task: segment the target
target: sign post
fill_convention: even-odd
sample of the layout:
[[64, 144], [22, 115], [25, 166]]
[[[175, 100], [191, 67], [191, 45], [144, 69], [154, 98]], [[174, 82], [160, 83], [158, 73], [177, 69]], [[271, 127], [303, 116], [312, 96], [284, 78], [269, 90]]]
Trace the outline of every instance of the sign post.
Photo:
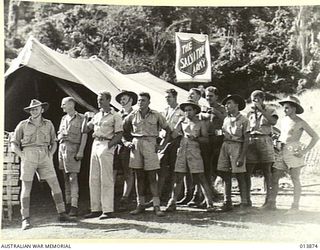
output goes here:
[[211, 82], [211, 61], [209, 45], [208, 36], [202, 34], [184, 33], [180, 33], [176, 32], [176, 61], [175, 70], [176, 74], [177, 82]]

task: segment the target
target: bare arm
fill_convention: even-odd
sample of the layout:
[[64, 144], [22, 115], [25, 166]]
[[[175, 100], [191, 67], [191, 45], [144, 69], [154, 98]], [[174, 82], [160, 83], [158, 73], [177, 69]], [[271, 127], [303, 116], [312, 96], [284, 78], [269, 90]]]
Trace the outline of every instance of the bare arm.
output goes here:
[[180, 118], [176, 125], [175, 126], [171, 134], [171, 138], [175, 139], [176, 138], [181, 135], [181, 133], [182, 129], [181, 124], [184, 120], [184, 118]]
[[245, 133], [244, 140], [239, 157], [237, 161], [237, 166], [239, 166], [239, 167], [243, 165], [244, 164], [244, 160], [246, 156], [248, 148], [249, 140], [249, 133]]
[[169, 126], [168, 126], [164, 129], [166, 132], [165, 138], [162, 141], [159, 147], [158, 146], [158, 150], [160, 150], [161, 151], [167, 144], [171, 139], [171, 130]]
[[262, 114], [268, 121], [272, 126], [276, 125], [277, 121], [278, 121], [278, 117], [277, 115], [273, 113], [273, 114], [267, 111], [267, 109], [263, 108], [261, 104], [259, 103], [255, 103], [255, 106]]
[[129, 148], [133, 146], [131, 141], [132, 137], [131, 136], [132, 128], [132, 124], [131, 115], [129, 115], [124, 119], [123, 124], [123, 136], [122, 141], [125, 146], [129, 147]]
[[307, 133], [308, 133], [311, 138], [311, 140], [308, 145], [303, 151], [302, 153], [305, 154], [311, 150], [316, 144], [318, 142], [319, 138], [318, 134], [305, 122], [303, 128], [306, 132]]
[[218, 117], [219, 119], [224, 120], [224, 119], [227, 115], [225, 111], [223, 112], [222, 112], [219, 110], [215, 108], [213, 108], [212, 111], [212, 113]]
[[78, 151], [76, 155], [76, 158], [77, 160], [81, 160], [82, 159], [84, 154], [84, 150], [87, 140], [88, 136], [87, 133], [82, 133], [80, 145]]
[[109, 150], [112, 146], [113, 146], [117, 144], [121, 141], [123, 133], [122, 131], [120, 132], [115, 133], [115, 134], [108, 145]]
[[16, 143], [12, 142], [11, 143], [11, 150], [15, 153], [16, 153], [21, 159], [23, 155], [23, 153], [21, 149]]
[[238, 167], [240, 167], [244, 164], [244, 160], [246, 156], [248, 148], [249, 140], [249, 134], [250, 128], [249, 121], [246, 119], [243, 123], [242, 131], [244, 139], [239, 157], [236, 163]]
[[207, 128], [206, 123], [202, 121], [201, 124], [200, 136], [196, 139], [200, 142], [198, 143], [209, 143], [208, 132]]
[[50, 145], [49, 149], [49, 153], [52, 157], [55, 152], [57, 148], [57, 142], [55, 141]]
[[93, 124], [88, 122], [89, 118], [93, 116], [92, 112], [86, 112], [84, 115], [84, 120], [82, 124], [82, 131], [83, 133], [87, 133], [91, 131], [93, 128]]

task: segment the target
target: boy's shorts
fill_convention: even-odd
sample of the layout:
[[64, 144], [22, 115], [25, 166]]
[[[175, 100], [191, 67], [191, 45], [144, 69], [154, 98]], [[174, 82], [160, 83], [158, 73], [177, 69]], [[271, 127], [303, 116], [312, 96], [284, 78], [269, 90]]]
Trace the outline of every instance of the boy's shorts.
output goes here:
[[225, 141], [222, 146], [221, 149], [219, 157], [218, 162], [217, 170], [222, 172], [241, 173], [245, 173], [246, 171], [246, 160], [244, 159], [242, 166], [237, 167], [236, 163], [241, 151], [243, 144], [244, 143], [238, 142], [233, 142]]
[[279, 151], [276, 151], [276, 156], [275, 158], [276, 160], [272, 167], [277, 169], [279, 170], [283, 170], [285, 171], [290, 169], [293, 168], [303, 167], [305, 165], [304, 161], [304, 157], [301, 157], [301, 158], [294, 155], [294, 151], [292, 147], [284, 145], [283, 149]]
[[28, 147], [23, 149], [23, 156], [21, 160], [21, 172], [20, 179], [23, 181], [33, 181], [34, 174], [36, 173], [38, 177], [39, 180], [45, 180], [54, 177], [56, 177], [56, 174], [53, 163], [53, 159], [49, 156], [48, 149], [43, 147]]
[[185, 138], [183, 138], [177, 152], [177, 158], [174, 171], [178, 173], [185, 173], [189, 172], [193, 174], [200, 173], [204, 173], [204, 164], [201, 155], [200, 147], [198, 142], [192, 141]]

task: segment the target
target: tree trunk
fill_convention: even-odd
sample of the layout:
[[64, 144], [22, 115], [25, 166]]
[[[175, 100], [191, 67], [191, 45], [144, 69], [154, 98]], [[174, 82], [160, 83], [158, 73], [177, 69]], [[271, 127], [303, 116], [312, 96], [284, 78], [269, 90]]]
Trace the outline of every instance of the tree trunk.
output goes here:
[[8, 30], [9, 36], [13, 36], [16, 35], [17, 31], [17, 27], [19, 16], [19, 9], [20, 1], [18, 0], [10, 0], [9, 4], [8, 19]]
[[297, 24], [298, 32], [298, 40], [301, 53], [301, 61], [302, 69], [305, 67], [306, 63], [306, 41], [306, 26], [305, 21], [306, 7], [304, 6], [300, 6], [300, 10], [298, 16], [298, 26]]

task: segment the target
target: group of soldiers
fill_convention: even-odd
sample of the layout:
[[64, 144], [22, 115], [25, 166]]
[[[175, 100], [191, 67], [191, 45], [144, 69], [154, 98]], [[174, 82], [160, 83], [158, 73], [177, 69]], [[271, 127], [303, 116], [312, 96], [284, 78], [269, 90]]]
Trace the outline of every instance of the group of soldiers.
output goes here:
[[[30, 215], [30, 196], [34, 174], [41, 180], [46, 180], [51, 190], [58, 214], [59, 221], [69, 221], [78, 216], [78, 201], [79, 195], [78, 176], [89, 132], [92, 131], [93, 140], [91, 154], [89, 178], [90, 202], [90, 213], [84, 217], [106, 219], [114, 217], [114, 190], [116, 177], [119, 170], [123, 172], [124, 181], [123, 192], [120, 202], [120, 209], [127, 209], [131, 202], [130, 198], [135, 182], [136, 194], [136, 207], [130, 214], [135, 215], [144, 213], [148, 205], [152, 206], [156, 216], [164, 216], [166, 212], [174, 212], [180, 204], [203, 208], [210, 212], [225, 212], [233, 210], [232, 195], [232, 176], [236, 177], [240, 192], [239, 211], [246, 212], [253, 206], [250, 195], [251, 187], [251, 175], [256, 167], [262, 170], [266, 188], [266, 197], [262, 209], [275, 210], [279, 181], [284, 171], [288, 171], [294, 184], [294, 199], [290, 211], [298, 211], [301, 192], [300, 171], [304, 164], [303, 156], [318, 142], [318, 135], [299, 115], [304, 111], [297, 97], [289, 96], [279, 102], [283, 107], [285, 115], [281, 122], [280, 137], [273, 141], [274, 126], [278, 123], [278, 116], [275, 109], [265, 104], [265, 93], [259, 89], [251, 93], [252, 104], [246, 116], [239, 112], [246, 108], [246, 101], [237, 94], [228, 95], [219, 103], [219, 90], [211, 85], [205, 89], [206, 106], [198, 105], [203, 93], [197, 88], [190, 88], [188, 100], [178, 105], [177, 94], [176, 89], [167, 89], [164, 94], [168, 105], [164, 112], [155, 111], [149, 107], [151, 100], [150, 94], [145, 92], [137, 94], [131, 91], [123, 91], [114, 98], [123, 107], [118, 113], [110, 106], [111, 94], [105, 91], [98, 94], [97, 101], [99, 112], [80, 114], [75, 110], [76, 100], [71, 97], [62, 98], [61, 107], [66, 114], [62, 117], [57, 135], [51, 121], [46, 119], [41, 115], [48, 109], [49, 104], [35, 99], [24, 110], [31, 116], [18, 124], [11, 138], [12, 149], [21, 159], [21, 210], [23, 230], [31, 228]], [[64, 197], [58, 181], [53, 162], [53, 155], [58, 147], [59, 169], [64, 173]], [[215, 181], [219, 175], [224, 183], [224, 201], [222, 206], [214, 206], [214, 202], [218, 200], [219, 193], [215, 188]], [[165, 189], [169, 189], [170, 195], [165, 210], [161, 212], [160, 203]], [[309, 144], [302, 149], [300, 139], [304, 130], [311, 138]], [[148, 192], [151, 193], [151, 200], [146, 200]], [[137, 109], [131, 108], [137, 104]]]

